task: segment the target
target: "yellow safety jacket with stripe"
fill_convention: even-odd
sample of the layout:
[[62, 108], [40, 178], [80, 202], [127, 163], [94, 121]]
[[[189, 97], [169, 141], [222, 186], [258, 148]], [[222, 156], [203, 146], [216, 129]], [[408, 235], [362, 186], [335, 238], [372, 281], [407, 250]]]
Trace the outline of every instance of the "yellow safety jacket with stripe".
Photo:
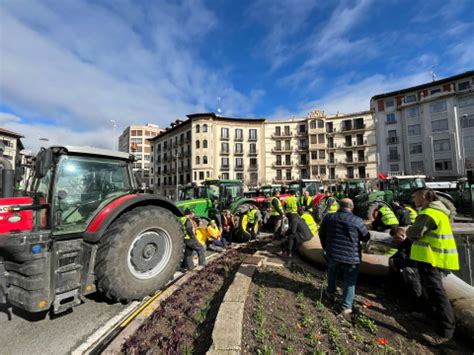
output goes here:
[[210, 238], [215, 239], [219, 239], [220, 237], [220, 231], [218, 227], [217, 226], [215, 227], [208, 226], [207, 229], [207, 233]]
[[307, 207], [305, 208], [308, 210], [312, 210], [312, 200], [311, 196], [308, 196], [307, 200], [305, 196], [301, 196], [300, 198], [300, 202], [301, 206]]
[[297, 213], [298, 211], [298, 202], [296, 197], [292, 195], [286, 199], [286, 212], [289, 213]]
[[382, 215], [381, 222], [386, 226], [396, 225], [400, 223], [399, 222], [396, 216], [392, 210], [389, 208], [384, 206], [380, 208], [379, 211]]
[[[191, 238], [187, 231], [186, 225], [188, 218], [185, 216], [179, 218], [179, 222], [181, 223], [183, 232], [184, 234], [184, 239], [186, 240], [190, 240]], [[196, 233], [196, 227], [194, 223], [191, 224], [193, 224], [193, 228], [195, 235]]]
[[278, 197], [274, 196], [271, 201], [271, 204], [272, 216], [278, 216], [280, 215], [278, 211], [274, 208], [273, 204], [273, 200], [276, 199], [279, 207], [282, 212], [283, 210], [283, 206], [281, 201]]
[[315, 236], [319, 228], [318, 224], [314, 221], [314, 219], [311, 214], [307, 213], [303, 213], [301, 217], [305, 222], [310, 230], [312, 235]]
[[325, 209], [331, 200], [332, 201], [333, 201], [332, 205], [329, 208], [327, 212], [327, 214], [329, 214], [336, 213], [339, 209], [339, 205], [336, 199], [332, 197], [328, 197], [330, 198], [326, 198], [324, 204], [325, 202]]
[[252, 224], [255, 223], [256, 219], [257, 211], [255, 208], [251, 210], [248, 210], [247, 214], [248, 222], [248, 223]]
[[414, 223], [418, 214], [414, 209], [408, 206], [406, 207], [405, 207], [410, 213], [410, 219], [412, 224]]
[[428, 263], [435, 267], [451, 270], [459, 270], [459, 259], [455, 240], [452, 231], [448, 216], [441, 211], [433, 208], [427, 208], [420, 211], [419, 215], [427, 215], [433, 219], [437, 227], [436, 229], [425, 232], [421, 238], [413, 241], [410, 254], [410, 259], [417, 261]]

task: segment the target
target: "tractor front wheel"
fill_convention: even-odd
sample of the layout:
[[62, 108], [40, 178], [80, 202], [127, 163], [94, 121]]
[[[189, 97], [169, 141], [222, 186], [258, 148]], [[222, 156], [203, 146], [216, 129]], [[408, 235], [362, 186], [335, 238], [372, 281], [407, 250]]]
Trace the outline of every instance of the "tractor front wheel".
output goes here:
[[132, 300], [139, 300], [162, 287], [170, 280], [182, 261], [183, 255], [183, 236], [181, 226], [175, 215], [166, 209], [154, 206], [136, 208], [124, 214], [114, 221], [103, 236], [99, 247], [95, 269], [97, 277], [98, 289], [111, 299], [123, 302], [128, 302]]
[[375, 201], [371, 203], [368, 206], [366, 214], [364, 217], [364, 219], [368, 220], [372, 223], [375, 219], [380, 208], [387, 205], [379, 201]]

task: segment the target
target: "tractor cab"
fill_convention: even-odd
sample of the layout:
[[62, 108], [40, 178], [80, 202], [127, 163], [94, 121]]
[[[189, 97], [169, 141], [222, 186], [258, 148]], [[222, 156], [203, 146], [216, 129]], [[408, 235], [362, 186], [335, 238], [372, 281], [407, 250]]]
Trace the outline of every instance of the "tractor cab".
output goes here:
[[293, 181], [289, 183], [289, 190], [293, 190], [299, 192], [300, 195], [304, 194], [305, 190], [309, 192], [310, 196], [315, 196], [320, 193], [321, 193], [322, 189], [322, 184], [320, 180], [319, 180], [300, 179], [302, 180], [299, 180]]
[[343, 179], [340, 183], [336, 185], [335, 196], [339, 199], [347, 197], [354, 199], [358, 195], [362, 193], [367, 192], [367, 180], [361, 179]]
[[182, 187], [179, 192], [178, 199], [180, 201], [185, 200], [189, 200], [201, 198], [204, 198], [204, 188], [203, 186], [199, 186], [195, 183], [189, 183]]
[[204, 197], [209, 199], [218, 205], [220, 210], [227, 209], [231, 206], [233, 202], [244, 196], [242, 182], [239, 180], [206, 180], [203, 185], [204, 187]]
[[[381, 190], [386, 191], [393, 191], [394, 195], [394, 200], [409, 204], [410, 204], [412, 199], [411, 196], [414, 190], [418, 188], [426, 187], [426, 176], [422, 175], [407, 175], [405, 176], [397, 176], [389, 177], [387, 180], [381, 181]], [[391, 200], [386, 202], [392, 202]]]

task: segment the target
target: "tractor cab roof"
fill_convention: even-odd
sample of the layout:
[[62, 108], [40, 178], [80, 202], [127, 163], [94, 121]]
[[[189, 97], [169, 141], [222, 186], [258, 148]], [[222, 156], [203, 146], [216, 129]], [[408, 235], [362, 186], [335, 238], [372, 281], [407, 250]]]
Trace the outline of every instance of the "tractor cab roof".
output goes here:
[[415, 179], [417, 178], [426, 179], [426, 175], [402, 175], [398, 176], [390, 176], [389, 179], [396, 179], [400, 180], [407, 179]]
[[207, 179], [202, 182], [203, 185], [216, 185], [220, 183], [229, 184], [240, 184], [242, 183], [241, 180], [235, 179], [228, 179], [224, 180], [214, 179]]
[[125, 160], [130, 161], [128, 160], [133, 160], [133, 155], [129, 154], [129, 153], [105, 149], [88, 146], [75, 146], [68, 145], [64, 146], [52, 146], [47, 149], [51, 149], [54, 152], [61, 153], [71, 155], [84, 155], [105, 157], [109, 158]]

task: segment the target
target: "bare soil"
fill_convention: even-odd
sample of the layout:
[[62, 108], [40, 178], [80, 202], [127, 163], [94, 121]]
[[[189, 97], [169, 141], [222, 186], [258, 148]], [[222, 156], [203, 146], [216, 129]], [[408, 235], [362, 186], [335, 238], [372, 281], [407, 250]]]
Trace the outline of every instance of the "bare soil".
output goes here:
[[311, 268], [312, 274], [299, 267], [295, 266], [290, 270], [284, 267], [266, 267], [257, 271], [254, 276], [245, 310], [242, 349], [244, 354], [318, 354], [329, 353], [346, 354], [369, 353], [383, 354], [388, 353], [417, 354], [457, 354], [461, 353], [472, 354], [474, 349], [458, 340], [453, 346], [439, 349], [423, 345], [419, 335], [421, 329], [429, 329], [429, 325], [408, 318], [406, 310], [407, 304], [402, 291], [382, 282], [386, 281], [360, 277], [357, 287], [353, 321], [348, 323], [338, 312], [338, 300], [334, 303], [327, 300], [321, 295], [325, 285], [325, 270]]

